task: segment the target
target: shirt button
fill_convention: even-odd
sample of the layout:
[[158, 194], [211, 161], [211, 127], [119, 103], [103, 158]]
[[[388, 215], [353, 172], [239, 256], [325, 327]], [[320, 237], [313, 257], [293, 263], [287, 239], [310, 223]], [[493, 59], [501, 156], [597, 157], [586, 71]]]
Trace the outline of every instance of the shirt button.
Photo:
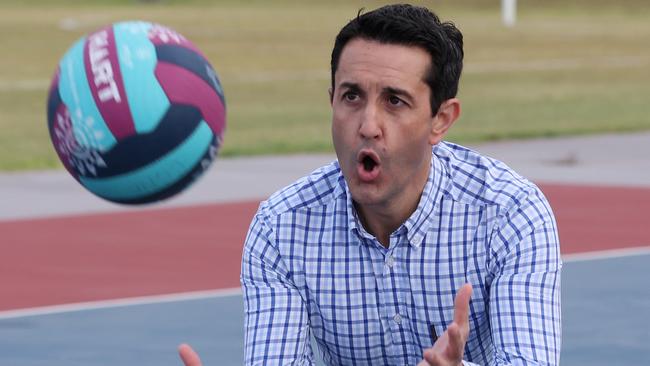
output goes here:
[[399, 314], [395, 314], [393, 318], [394, 322], [399, 325], [400, 323], [401, 325], [402, 318]]
[[391, 255], [387, 258], [386, 263], [387, 266], [392, 268], [395, 262], [395, 260], [393, 256]]

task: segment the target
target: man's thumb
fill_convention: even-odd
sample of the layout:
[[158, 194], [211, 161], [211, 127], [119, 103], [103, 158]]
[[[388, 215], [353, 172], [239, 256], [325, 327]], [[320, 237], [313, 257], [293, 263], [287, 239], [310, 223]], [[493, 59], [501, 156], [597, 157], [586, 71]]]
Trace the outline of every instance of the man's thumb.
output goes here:
[[202, 364], [200, 359], [198, 355], [189, 345], [185, 344], [181, 344], [178, 348], [179, 355], [183, 362], [185, 366], [201, 366]]

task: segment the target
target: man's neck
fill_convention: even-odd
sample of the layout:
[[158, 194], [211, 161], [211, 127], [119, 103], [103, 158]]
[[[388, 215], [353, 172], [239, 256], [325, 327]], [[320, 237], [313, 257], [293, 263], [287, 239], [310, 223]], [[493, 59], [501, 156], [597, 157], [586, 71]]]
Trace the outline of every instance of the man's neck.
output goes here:
[[366, 231], [375, 236], [384, 247], [388, 248], [390, 244], [390, 235], [402, 225], [416, 210], [420, 201], [425, 186], [428, 178], [428, 171], [424, 180], [411, 190], [406, 190], [396, 199], [391, 200], [384, 204], [370, 205], [362, 205], [355, 203], [355, 207], [361, 222]]
[[388, 248], [390, 244], [390, 236], [402, 223], [406, 221], [413, 211], [401, 214], [392, 214], [388, 211], [381, 208], [377, 208], [363, 207], [359, 205], [355, 205], [361, 222], [366, 231], [375, 236], [380, 243], [385, 247]]

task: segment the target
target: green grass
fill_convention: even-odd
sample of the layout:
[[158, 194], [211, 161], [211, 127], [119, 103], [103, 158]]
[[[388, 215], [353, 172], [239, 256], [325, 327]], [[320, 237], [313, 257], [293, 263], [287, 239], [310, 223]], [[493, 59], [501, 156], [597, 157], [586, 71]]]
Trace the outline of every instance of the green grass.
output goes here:
[[[338, 29], [354, 16], [359, 7], [375, 8], [378, 3], [321, 2], [313, 1], [160, 1], [153, 3], [131, 0], [107, 1], [28, 1], [6, 0], [0, 2], [0, 102], [0, 170], [55, 168], [61, 167], [49, 141], [45, 112], [46, 90], [58, 60], [72, 43], [86, 33], [111, 22], [129, 19], [143, 19], [168, 25], [186, 36], [205, 52], [222, 79], [227, 99], [228, 123], [222, 155], [231, 155], [332, 151], [330, 140], [330, 112], [327, 94], [331, 45]], [[519, 0], [518, 26], [508, 30], [500, 24], [498, 0], [449, 1], [433, 2], [442, 18], [453, 20], [465, 34], [466, 64], [459, 95], [463, 104], [463, 115], [449, 135], [450, 140], [466, 143], [486, 140], [650, 129], [647, 97], [650, 93], [650, 11], [643, 0], [612, 2], [601, 0], [547, 1]], [[75, 29], [65, 30], [60, 24], [75, 24]]]

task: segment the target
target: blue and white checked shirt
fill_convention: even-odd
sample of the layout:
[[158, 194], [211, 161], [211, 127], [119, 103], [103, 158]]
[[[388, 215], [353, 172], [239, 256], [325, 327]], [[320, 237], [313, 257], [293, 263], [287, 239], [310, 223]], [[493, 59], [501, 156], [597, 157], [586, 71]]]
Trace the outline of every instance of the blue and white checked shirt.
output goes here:
[[273, 195], [261, 205], [251, 224], [244, 249], [241, 275], [245, 304], [245, 364], [250, 365], [309, 365], [313, 363], [310, 334], [315, 337], [325, 363], [331, 365], [415, 365], [422, 359], [423, 349], [432, 346], [435, 334], [441, 335], [452, 321], [456, 291], [468, 281], [474, 289], [470, 305], [470, 334], [464, 353], [465, 364], [498, 365], [556, 365], [559, 361], [561, 334], [560, 297], [560, 274], [561, 264], [556, 226], [550, 207], [538, 188], [502, 163], [457, 145], [443, 142], [433, 148], [432, 169], [416, 211], [391, 235], [389, 249], [384, 248], [360, 223], [338, 163], [327, 165]]

